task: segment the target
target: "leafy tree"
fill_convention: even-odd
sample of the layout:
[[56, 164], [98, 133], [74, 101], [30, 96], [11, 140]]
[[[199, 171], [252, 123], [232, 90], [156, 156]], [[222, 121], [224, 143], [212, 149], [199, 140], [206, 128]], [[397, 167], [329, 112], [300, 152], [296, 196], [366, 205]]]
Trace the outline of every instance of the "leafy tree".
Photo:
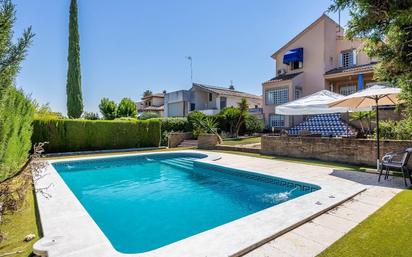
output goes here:
[[130, 117], [135, 118], [137, 115], [137, 108], [135, 103], [129, 98], [123, 98], [119, 104], [118, 106], [117, 113], [117, 117]]
[[[220, 115], [228, 126], [228, 131], [231, 137], [236, 136], [235, 134], [236, 128], [237, 123], [241, 114], [239, 109], [234, 107], [226, 107], [228, 108], [224, 108], [220, 113]], [[226, 128], [227, 130], [227, 126], [225, 126]]]
[[143, 97], [151, 96], [152, 95], [152, 91], [150, 90], [145, 90], [143, 94]]
[[22, 37], [17, 39], [16, 43], [12, 43], [13, 35], [13, 28], [15, 20], [15, 7], [10, 0], [0, 0], [0, 182], [17, 173], [21, 166], [27, 159], [31, 145], [32, 125], [34, 108], [31, 100], [21, 90], [17, 90], [13, 84], [16, 76], [20, 69], [21, 62], [25, 59], [28, 47], [31, 43], [34, 36], [30, 27], [24, 31]]
[[15, 44], [12, 42], [13, 32], [13, 27], [15, 20], [15, 8], [10, 0], [0, 0], [0, 89], [4, 88], [13, 84], [14, 79], [20, 68], [21, 62], [25, 59], [28, 47], [31, 43], [34, 36], [30, 27], [25, 30], [21, 38], [19, 38]]
[[249, 106], [246, 99], [244, 98], [242, 98], [240, 102], [238, 104], [238, 108], [240, 112], [240, 116], [239, 117], [236, 125], [235, 136], [238, 137], [239, 131], [241, 126], [244, 122], [248, 114]]
[[141, 120], [145, 120], [155, 118], [159, 118], [160, 116], [159, 114], [152, 112], [144, 112], [140, 115], [139, 119]]
[[117, 110], [117, 106], [115, 102], [107, 98], [102, 98], [100, 103], [99, 106], [100, 111], [103, 116], [104, 119], [108, 120], [112, 120], [116, 118], [117, 114], [116, 115]]
[[83, 102], [81, 84], [81, 78], [80, 55], [80, 38], [78, 28], [78, 15], [77, 0], [71, 0], [70, 10], [69, 33], [68, 63], [67, 82], [66, 90], [67, 96], [67, 110], [69, 118], [80, 118], [83, 111]]
[[387, 81], [394, 85], [401, 87], [402, 91], [400, 98], [405, 101], [407, 117], [412, 118], [412, 18], [412, 1], [407, 0], [389, 1], [349, 0], [333, 0], [333, 4], [329, 8], [330, 11], [338, 11], [346, 8], [350, 10], [351, 19], [348, 24], [346, 35], [350, 40], [357, 37], [365, 39], [364, 50], [368, 56], [376, 58], [379, 62], [376, 66], [374, 75], [377, 80], [382, 81]]
[[61, 113], [57, 112], [53, 112], [51, 108], [48, 103], [44, 105], [40, 105], [40, 104], [34, 101], [34, 111], [35, 109], [34, 117], [37, 119], [63, 119], [64, 117]]
[[99, 113], [89, 112], [84, 112], [82, 116], [83, 119], [88, 120], [99, 120], [100, 118], [98, 114]]
[[264, 124], [263, 120], [257, 118], [256, 116], [252, 115], [248, 115], [245, 120], [246, 131], [250, 134], [261, 132], [262, 132], [264, 128]]
[[364, 111], [360, 112], [354, 112], [350, 114], [350, 121], [359, 121], [359, 125], [360, 123], [362, 133], [365, 133], [366, 131], [364, 122], [366, 122], [368, 131], [371, 132], [371, 126], [372, 118], [373, 120], [376, 116], [376, 112], [374, 111]]

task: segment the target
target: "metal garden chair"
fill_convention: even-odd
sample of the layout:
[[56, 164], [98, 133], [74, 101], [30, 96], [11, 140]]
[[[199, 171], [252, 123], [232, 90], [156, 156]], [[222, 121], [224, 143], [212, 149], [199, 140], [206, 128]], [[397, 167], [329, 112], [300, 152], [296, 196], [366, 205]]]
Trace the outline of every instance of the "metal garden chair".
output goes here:
[[379, 166], [379, 176], [378, 181], [380, 182], [381, 177], [383, 174], [383, 170], [386, 169], [384, 179], [388, 179], [390, 169], [400, 170], [402, 172], [405, 184], [406, 187], [407, 185], [407, 177], [409, 178], [411, 185], [412, 183], [412, 178], [411, 173], [407, 166], [409, 160], [412, 153], [412, 148], [408, 148], [403, 151], [397, 152], [392, 152], [385, 154], [382, 159]]

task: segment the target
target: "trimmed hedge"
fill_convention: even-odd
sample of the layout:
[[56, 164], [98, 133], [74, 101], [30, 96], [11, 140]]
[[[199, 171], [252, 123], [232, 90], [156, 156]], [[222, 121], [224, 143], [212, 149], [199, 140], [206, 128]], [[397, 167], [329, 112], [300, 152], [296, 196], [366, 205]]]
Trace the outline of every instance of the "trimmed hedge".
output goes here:
[[155, 120], [140, 121], [102, 120], [96, 120], [56, 119], [46, 120], [48, 119], [38, 119], [33, 121], [33, 130], [32, 143], [49, 141], [49, 143], [46, 147], [46, 152], [65, 152], [95, 150], [116, 149], [138, 148], [141, 147], [158, 147], [160, 142], [161, 130], [160, 122]]
[[161, 124], [161, 129], [163, 133], [165, 131], [170, 132], [190, 132], [191, 130], [191, 128], [188, 122], [187, 118], [153, 118], [149, 120], [155, 120], [160, 122]]
[[31, 100], [26, 97], [23, 92], [11, 86], [1, 89], [0, 90], [0, 182], [16, 174], [27, 159], [31, 148], [32, 122], [34, 113], [34, 109]]

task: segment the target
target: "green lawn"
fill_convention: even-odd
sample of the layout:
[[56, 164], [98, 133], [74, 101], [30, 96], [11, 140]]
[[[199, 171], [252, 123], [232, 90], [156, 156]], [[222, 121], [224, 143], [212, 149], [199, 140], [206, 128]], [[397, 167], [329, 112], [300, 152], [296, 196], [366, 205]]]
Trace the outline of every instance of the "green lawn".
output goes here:
[[261, 143], [261, 137], [250, 137], [250, 138], [232, 139], [225, 140], [223, 141], [223, 145], [242, 145], [246, 144]]
[[318, 257], [372, 257], [376, 256], [395, 257], [412, 257], [412, 190], [408, 189], [400, 193], [380, 209], [323, 252]]
[[[23, 207], [16, 212], [12, 215], [8, 215], [4, 216], [4, 223], [0, 225], [0, 230], [4, 232], [5, 239], [0, 244], [0, 256], [26, 257], [32, 255], [32, 246], [39, 237], [39, 232], [38, 228], [35, 208], [34, 195], [31, 187], [27, 192], [26, 200]], [[24, 237], [31, 233], [35, 234], [36, 238], [29, 242], [24, 242]], [[16, 252], [16, 254], [5, 255], [7, 254]]]

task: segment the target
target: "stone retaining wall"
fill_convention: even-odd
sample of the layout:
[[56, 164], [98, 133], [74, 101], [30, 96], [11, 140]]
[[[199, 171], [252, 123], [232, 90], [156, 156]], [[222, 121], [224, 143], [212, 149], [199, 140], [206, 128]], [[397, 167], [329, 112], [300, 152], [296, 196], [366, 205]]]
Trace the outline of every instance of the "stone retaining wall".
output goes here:
[[193, 134], [190, 132], [173, 132], [169, 134], [168, 139], [168, 147], [170, 148], [174, 148], [181, 144], [184, 140], [190, 139], [193, 138]]
[[202, 134], [198, 136], [198, 148], [201, 149], [215, 149], [217, 144], [218, 144], [218, 139], [216, 135], [212, 134]]
[[[307, 137], [284, 137], [264, 135], [261, 141], [261, 153], [265, 154], [301, 158], [315, 159], [327, 161], [344, 163], [358, 165], [376, 166], [376, 141], [367, 139], [333, 138]], [[381, 156], [390, 151], [400, 151], [412, 146], [412, 141], [386, 140], [381, 140], [380, 149]]]

